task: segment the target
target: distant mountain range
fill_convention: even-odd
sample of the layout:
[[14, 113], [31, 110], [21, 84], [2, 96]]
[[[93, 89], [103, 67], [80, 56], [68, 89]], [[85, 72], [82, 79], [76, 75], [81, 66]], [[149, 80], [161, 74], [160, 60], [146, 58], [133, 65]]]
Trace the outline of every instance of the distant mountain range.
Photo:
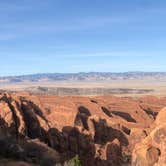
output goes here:
[[102, 72], [90, 72], [88, 73], [54, 73], [36, 74], [28, 75], [14, 76], [0, 77], [0, 82], [3, 83], [3, 82], [14, 83], [29, 82], [52, 81], [100, 81], [119, 80], [123, 80], [142, 79], [166, 79], [166, 72], [128, 72], [120, 73]]

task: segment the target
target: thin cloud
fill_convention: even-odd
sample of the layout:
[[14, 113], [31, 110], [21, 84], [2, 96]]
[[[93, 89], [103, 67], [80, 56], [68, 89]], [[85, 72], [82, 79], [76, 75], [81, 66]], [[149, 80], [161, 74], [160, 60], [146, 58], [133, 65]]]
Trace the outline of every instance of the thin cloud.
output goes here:
[[36, 23], [36, 21], [34, 20], [29, 21], [31, 22], [17, 23], [6, 23], [0, 25], [0, 28], [12, 30], [22, 30], [20, 29], [27, 31], [38, 31], [45, 32], [43, 31], [59, 32], [79, 30], [85, 29], [94, 28], [107, 25], [110, 24], [118, 24], [128, 22], [128, 21], [129, 20], [124, 17], [102, 17], [98, 16], [100, 17], [84, 18], [80, 18], [70, 19], [60, 21], [56, 20], [57, 21], [49, 20], [43, 20]]
[[101, 58], [106, 57], [146, 57], [157, 56], [159, 54], [156, 50], [156, 52], [150, 52], [146, 51], [146, 52], [126, 51], [120, 51], [122, 52], [116, 51], [118, 52], [112, 51], [113, 52], [109, 51], [111, 52], [95, 52], [91, 53], [77, 54], [69, 54], [65, 56], [74, 57], [72, 56], [77, 57], [78, 55], [79, 59], [81, 57], [96, 57], [100, 58], [101, 56]]
[[55, 34], [72, 32], [76, 32], [80, 31], [98, 29], [102, 28], [106, 28], [114, 26], [123, 26], [126, 24], [138, 23], [144, 21], [141, 17], [136, 17], [132, 16], [128, 17], [129, 16], [109, 17], [108, 16], [106, 17], [84, 18], [71, 19], [60, 21], [55, 21], [53, 22], [52, 20], [48, 21], [49, 20], [44, 20], [37, 22], [34, 20], [29, 21], [22, 23], [4, 23], [2, 22], [0, 26], [1, 32], [2, 34], [2, 30], [7, 31], [13, 32], [14, 34], [18, 35], [18, 37], [22, 36], [24, 37], [29, 35], [42, 34], [49, 34], [53, 33]]
[[[53, 22], [52, 20], [48, 21], [46, 20], [37, 22], [34, 20], [29, 21], [22, 23], [4, 23], [2, 22], [0, 26], [0, 31], [1, 29], [0, 35], [7, 36], [8, 36], [8, 32], [13, 33], [10, 35], [15, 36], [15, 38], [26, 37], [30, 35], [33, 36], [33, 35], [44, 34], [56, 34], [63, 33], [76, 32], [80, 31], [98, 29], [103, 28], [107, 27], [106, 28], [116, 25], [125, 24], [130, 22], [135, 21], [135, 19], [124, 17], [106, 17], [102, 16], [104, 17], [97, 16], [99, 17], [86, 18], [82, 18], [70, 19], [61, 21], [57, 21]], [[5, 40], [10, 38], [4, 38]], [[3, 38], [0, 39], [1, 41]], [[12, 40], [13, 38], [13, 37], [11, 38]]]

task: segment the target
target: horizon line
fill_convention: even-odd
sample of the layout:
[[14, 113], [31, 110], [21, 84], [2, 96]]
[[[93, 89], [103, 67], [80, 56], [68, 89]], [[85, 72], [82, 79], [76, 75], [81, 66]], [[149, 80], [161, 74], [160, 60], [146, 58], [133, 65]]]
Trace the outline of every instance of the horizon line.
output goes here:
[[61, 72], [63, 73], [59, 72], [53, 72], [39, 73], [35, 73], [23, 74], [7, 75], [0, 75], [0, 78], [13, 77], [19, 77], [26, 76], [41, 75], [56, 74], [88, 74], [93, 73], [108, 74], [106, 73], [111, 74], [118, 74], [133, 73], [166, 73], [166, 71], [121, 71], [117, 72], [103, 71], [99, 72], [101, 71], [91, 71], [87, 72]]

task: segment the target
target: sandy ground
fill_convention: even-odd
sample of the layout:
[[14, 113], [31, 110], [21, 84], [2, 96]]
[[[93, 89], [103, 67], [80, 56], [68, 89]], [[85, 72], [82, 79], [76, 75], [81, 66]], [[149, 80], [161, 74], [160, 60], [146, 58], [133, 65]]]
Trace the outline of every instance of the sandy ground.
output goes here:
[[0, 89], [4, 90], [23, 91], [27, 88], [32, 87], [39, 87], [37, 86], [45, 87], [58, 88], [56, 87], [71, 88], [111, 88], [116, 89], [120, 88], [127, 89], [142, 89], [153, 90], [153, 92], [141, 94], [132, 94], [134, 93], [128, 94], [121, 94], [117, 96], [136, 96], [149, 95], [153, 95], [161, 97], [166, 96], [166, 83], [165, 81], [151, 80], [125, 80], [121, 81], [113, 80], [112, 81], [108, 81], [88, 82], [82, 81], [84, 82], [76, 81], [70, 81], [64, 82], [66, 81], [48, 82], [26, 82], [14, 84], [4, 83], [0, 83]]

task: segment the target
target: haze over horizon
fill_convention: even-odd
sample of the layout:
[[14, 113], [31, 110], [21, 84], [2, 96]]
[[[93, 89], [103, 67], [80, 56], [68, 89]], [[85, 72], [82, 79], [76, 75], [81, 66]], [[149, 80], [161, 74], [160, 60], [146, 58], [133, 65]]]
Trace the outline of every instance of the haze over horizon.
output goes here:
[[7, 0], [0, 2], [0, 58], [0, 76], [15, 75], [22, 75], [40, 73], [67, 73], [90, 72], [114, 72], [143, 71], [147, 72], [154, 71], [161, 71], [166, 72], [165, 61], [166, 63], [166, 49], [165, 45], [166, 41], [166, 22], [164, 21], [166, 16], [166, 0], [125, 0], [94, 0], [90, 1], [86, 0], [75, 0], [71, 1], [61, 0], [39, 0], [17, 0], [13, 1]]
[[159, 75], [161, 74], [166, 75], [166, 72], [164, 71], [129, 71], [119, 72], [121, 71], [117, 72], [103, 72], [105, 71], [101, 72], [99, 71], [95, 72], [91, 71], [93, 72], [63, 72], [65, 73], [61, 72], [56, 72], [40, 73], [34, 73], [22, 74], [4, 75], [0, 75], [0, 78], [5, 78], [10, 77], [8, 78], [17, 77], [24, 77], [24, 76], [28, 78], [30, 76], [35, 76], [33, 77], [37, 76], [36, 77], [40, 76], [44, 77], [45, 76], [56, 75], [60, 75], [60, 76], [64, 75], [68, 76], [66, 75], [79, 75], [79, 74], [81, 75], [84, 74], [82, 75], [86, 74], [87, 76], [92, 74], [96, 74], [100, 75], [105, 74], [113, 74], [117, 75], [117, 76], [122, 74], [125, 75], [130, 74], [130, 75], [134, 74], [138, 76], [143, 74], [150, 75], [153, 73], [154, 75], [152, 77], [155, 75]]

